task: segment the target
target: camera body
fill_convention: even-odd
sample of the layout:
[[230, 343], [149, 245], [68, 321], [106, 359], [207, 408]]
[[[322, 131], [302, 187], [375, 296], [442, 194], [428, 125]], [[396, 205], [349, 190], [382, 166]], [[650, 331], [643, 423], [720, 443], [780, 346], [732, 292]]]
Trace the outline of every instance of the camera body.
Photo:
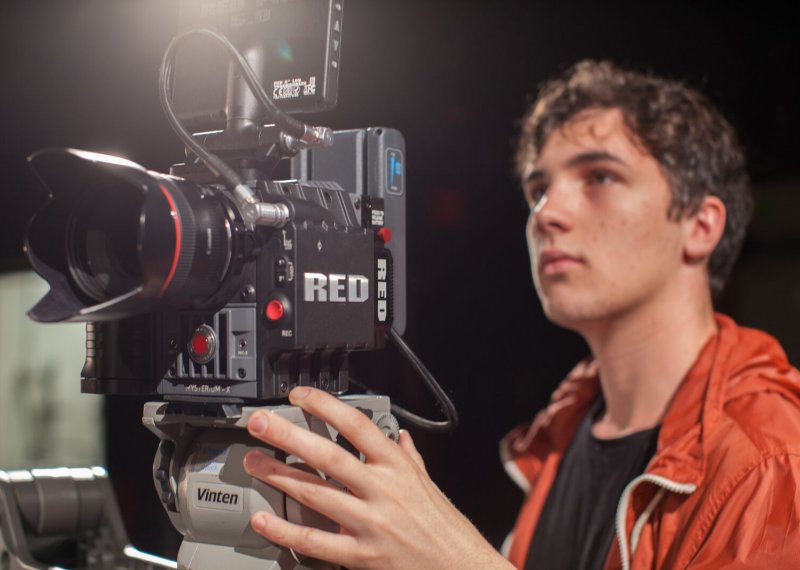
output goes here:
[[405, 233], [404, 146], [402, 135], [393, 129], [376, 128], [335, 133], [332, 148], [305, 151], [293, 159], [293, 174], [336, 177], [354, 188], [348, 192], [336, 181], [255, 179], [247, 182], [261, 202], [285, 205], [293, 219], [282, 227], [246, 227], [230, 193], [220, 185], [198, 183], [106, 161], [104, 157], [79, 151], [46, 151], [32, 157], [32, 164], [53, 193], [51, 201], [31, 220], [26, 247], [32, 264], [51, 284], [51, 291], [31, 311], [31, 316], [42, 321], [87, 320], [87, 358], [82, 374], [83, 393], [148, 395], [205, 402], [226, 403], [282, 398], [294, 384], [312, 385], [337, 394], [348, 389], [347, 355], [353, 351], [381, 348], [399, 305], [403, 327], [404, 303], [396, 303], [396, 258], [405, 264]]

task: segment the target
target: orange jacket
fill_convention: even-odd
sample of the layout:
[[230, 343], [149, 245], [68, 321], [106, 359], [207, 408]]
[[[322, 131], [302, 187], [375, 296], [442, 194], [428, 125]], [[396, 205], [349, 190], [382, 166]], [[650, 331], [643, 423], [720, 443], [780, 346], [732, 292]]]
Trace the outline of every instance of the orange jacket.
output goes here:
[[[605, 570], [667, 568], [717, 569], [721, 568], [800, 569], [800, 372], [791, 366], [777, 341], [765, 333], [737, 326], [730, 318], [717, 314], [719, 333], [708, 342], [679, 388], [663, 420], [655, 453], [644, 473], [629, 484], [619, 500], [616, 519], [617, 540], [608, 553]], [[596, 368], [589, 360], [577, 366], [555, 392], [549, 405], [531, 424], [515, 429], [501, 442], [501, 454], [511, 477], [528, 493], [512, 534], [509, 558], [516, 567], [523, 568], [538, 518], [562, 457], [580, 423], [600, 392]]]

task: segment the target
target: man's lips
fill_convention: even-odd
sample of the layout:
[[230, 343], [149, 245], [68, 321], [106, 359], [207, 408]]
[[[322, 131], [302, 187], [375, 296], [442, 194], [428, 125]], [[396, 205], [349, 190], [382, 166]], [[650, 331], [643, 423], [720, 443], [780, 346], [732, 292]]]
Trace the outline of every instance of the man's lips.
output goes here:
[[552, 249], [543, 252], [539, 258], [539, 270], [542, 275], [554, 275], [565, 271], [577, 265], [585, 263], [580, 257], [560, 250]]

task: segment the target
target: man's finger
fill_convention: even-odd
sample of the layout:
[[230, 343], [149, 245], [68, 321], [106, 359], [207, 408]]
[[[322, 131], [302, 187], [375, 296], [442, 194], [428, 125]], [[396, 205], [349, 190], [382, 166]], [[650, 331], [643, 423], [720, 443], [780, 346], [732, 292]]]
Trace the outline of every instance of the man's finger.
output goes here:
[[363, 413], [351, 405], [346, 404], [330, 394], [313, 388], [303, 386], [293, 389], [289, 395], [290, 402], [330, 425], [342, 435], [371, 462], [382, 461], [390, 461], [397, 456], [396, 446], [391, 443], [383, 432]]
[[291, 466], [257, 451], [251, 451], [245, 456], [244, 467], [249, 474], [287, 494], [302, 504], [343, 525], [352, 529], [363, 515], [358, 516], [362, 507], [358, 500], [341, 489], [313, 474]]
[[425, 473], [427, 472], [423, 458], [416, 448], [410, 434], [405, 430], [401, 430], [399, 436], [398, 444]]
[[251, 518], [251, 524], [254, 530], [272, 542], [291, 549], [300, 554], [328, 561], [335, 564], [345, 566], [355, 558], [353, 554], [358, 546], [355, 537], [345, 534], [334, 534], [317, 529], [294, 524], [272, 514], [261, 511], [254, 514]]
[[334, 442], [293, 423], [278, 415], [262, 409], [251, 415], [248, 421], [248, 431], [255, 437], [290, 454], [297, 456], [311, 466], [347, 486], [354, 493], [359, 496], [374, 483], [369, 476], [364, 473], [366, 466], [350, 453]]

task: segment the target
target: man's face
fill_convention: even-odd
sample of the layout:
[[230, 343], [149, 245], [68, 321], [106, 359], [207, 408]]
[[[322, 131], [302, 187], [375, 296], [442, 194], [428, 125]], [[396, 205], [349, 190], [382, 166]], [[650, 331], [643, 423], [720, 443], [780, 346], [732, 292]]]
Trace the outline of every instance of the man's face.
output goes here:
[[625, 125], [620, 110], [585, 110], [549, 137], [536, 161], [530, 165], [522, 183], [531, 209], [526, 231], [535, 286], [547, 316], [558, 324], [581, 332], [587, 327], [621, 317], [651, 302], [656, 302], [675, 292], [674, 284], [682, 258], [682, 231], [680, 223], [669, 219], [667, 215], [671, 194], [669, 185], [657, 161], [638, 144]]

